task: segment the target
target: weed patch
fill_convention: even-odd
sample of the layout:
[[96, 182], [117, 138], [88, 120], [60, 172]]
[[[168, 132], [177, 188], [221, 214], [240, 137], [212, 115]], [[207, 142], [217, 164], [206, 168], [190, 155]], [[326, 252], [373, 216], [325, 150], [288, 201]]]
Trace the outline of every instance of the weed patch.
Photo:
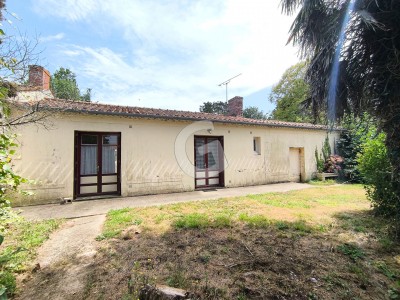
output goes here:
[[361, 248], [354, 244], [345, 243], [341, 245], [340, 245], [337, 247], [338, 251], [350, 257], [354, 262], [359, 259], [363, 259], [365, 256], [365, 254]]
[[262, 215], [249, 215], [245, 213], [239, 215], [239, 220], [251, 227], [260, 228], [267, 228], [271, 223], [271, 221], [266, 217]]
[[32, 267], [32, 263], [37, 254], [37, 248], [43, 244], [49, 237], [51, 233], [59, 227], [63, 220], [48, 220], [31, 222], [20, 219], [9, 225], [5, 237], [4, 247], [0, 253], [0, 257], [8, 257], [0, 266], [0, 288], [2, 287], [6, 288], [7, 294], [12, 295], [16, 289], [15, 275], [18, 273], [22, 273], [27, 271]]
[[173, 226], [177, 228], [184, 229], [198, 229], [202, 228], [211, 227], [212, 222], [211, 221], [207, 215], [198, 213], [192, 213], [194, 214], [183, 215], [173, 222]]

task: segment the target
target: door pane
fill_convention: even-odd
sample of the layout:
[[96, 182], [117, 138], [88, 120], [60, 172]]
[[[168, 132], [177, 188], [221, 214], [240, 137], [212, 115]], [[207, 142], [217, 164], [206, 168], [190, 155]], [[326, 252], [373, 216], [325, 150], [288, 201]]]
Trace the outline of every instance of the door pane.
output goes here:
[[103, 145], [102, 148], [102, 173], [105, 174], [112, 174], [117, 173], [117, 157], [118, 151], [117, 146], [109, 146]]
[[109, 175], [107, 176], [102, 176], [102, 183], [114, 183], [118, 182], [118, 176], [116, 175]]
[[210, 140], [210, 138], [207, 145], [208, 147], [208, 168], [211, 170], [219, 170], [219, 145], [219, 141], [216, 139]]
[[81, 177], [80, 179], [80, 183], [83, 184], [96, 184], [97, 182], [97, 176], [84, 176], [86, 177]]
[[113, 185], [102, 185], [102, 192], [115, 192], [119, 189], [118, 188], [117, 184]]
[[97, 174], [97, 145], [82, 145], [81, 148], [81, 167], [80, 174], [83, 175], [88, 175]]
[[196, 160], [196, 169], [203, 169], [207, 168], [205, 166], [205, 140], [202, 138], [196, 138], [195, 141]]
[[218, 185], [219, 183], [219, 178], [213, 178], [209, 179], [209, 185]]
[[80, 194], [93, 194], [97, 193], [97, 186], [82, 186], [80, 189]]
[[196, 185], [199, 186], [205, 186], [206, 184], [206, 180], [204, 179], [198, 179], [200, 180], [196, 180]]

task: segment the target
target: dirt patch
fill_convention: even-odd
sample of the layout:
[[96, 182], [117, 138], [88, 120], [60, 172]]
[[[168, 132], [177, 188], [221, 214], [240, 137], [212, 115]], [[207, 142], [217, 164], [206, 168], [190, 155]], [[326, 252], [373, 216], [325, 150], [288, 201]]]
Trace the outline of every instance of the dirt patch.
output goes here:
[[370, 256], [354, 260], [337, 250], [337, 243], [332, 235], [303, 235], [290, 231], [281, 231], [273, 228], [263, 229], [250, 228], [246, 226], [235, 226], [235, 228], [216, 229], [218, 228], [183, 230], [173, 230], [159, 236], [148, 233], [140, 233], [130, 240], [112, 240], [103, 244], [92, 270], [86, 277], [90, 281], [85, 294], [75, 299], [131, 299], [129, 294], [134, 293], [134, 287], [143, 283], [156, 283], [185, 288], [194, 293], [194, 299], [384, 299], [392, 282], [384, 275], [376, 271], [370, 262], [375, 258]]

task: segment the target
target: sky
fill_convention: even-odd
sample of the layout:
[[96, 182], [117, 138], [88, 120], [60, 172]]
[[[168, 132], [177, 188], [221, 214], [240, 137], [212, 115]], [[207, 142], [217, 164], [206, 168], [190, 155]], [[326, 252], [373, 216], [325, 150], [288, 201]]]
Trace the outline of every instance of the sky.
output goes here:
[[277, 83], [285, 70], [298, 61], [297, 49], [286, 43], [293, 18], [282, 15], [278, 0], [197, 0], [148, 0], [144, 1], [128, 0], [6, 0], [7, 11], [18, 15], [17, 19], [10, 14], [6, 16], [13, 24], [6, 24], [6, 34], [15, 34], [19, 31], [31, 38], [38, 37], [41, 54], [40, 64], [53, 73], [60, 67], [68, 68], [75, 72], [80, 89], [92, 88], [92, 100], [104, 103], [196, 111], [204, 101], [225, 101], [225, 87], [219, 84], [239, 74], [228, 85], [228, 98], [243, 96], [245, 107], [256, 106], [265, 112], [271, 111], [274, 107], [267, 99], [272, 86]]

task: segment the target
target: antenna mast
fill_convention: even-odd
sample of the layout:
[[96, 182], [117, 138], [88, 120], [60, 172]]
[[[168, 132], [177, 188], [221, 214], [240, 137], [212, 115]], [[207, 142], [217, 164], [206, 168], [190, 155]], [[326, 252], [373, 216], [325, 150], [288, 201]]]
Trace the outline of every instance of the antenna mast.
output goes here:
[[228, 84], [229, 84], [231, 80], [243, 74], [241, 73], [225, 81], [218, 85], [219, 86], [225, 85], [226, 89], [226, 102], [228, 102]]

